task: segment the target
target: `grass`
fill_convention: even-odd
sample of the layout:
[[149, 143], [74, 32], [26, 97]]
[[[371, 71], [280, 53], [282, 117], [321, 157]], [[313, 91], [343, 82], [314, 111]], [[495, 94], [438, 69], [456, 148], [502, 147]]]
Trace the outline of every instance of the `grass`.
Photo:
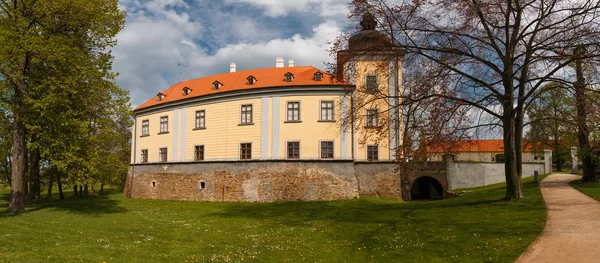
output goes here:
[[[117, 192], [95, 198], [54, 201], [27, 207], [29, 212], [17, 215], [0, 211], [0, 262], [221, 262], [500, 262], [512, 262], [523, 252], [542, 230], [545, 223], [546, 211], [538, 186], [528, 178], [523, 183], [526, 199], [519, 202], [503, 202], [504, 188], [502, 184], [471, 189], [461, 197], [437, 201], [403, 202], [393, 199], [361, 198], [356, 200], [321, 202], [265, 203], [220, 203], [127, 199]], [[0, 187], [0, 210], [5, 211], [8, 189]]]
[[583, 182], [579, 179], [576, 180], [569, 183], [572, 186], [583, 193], [595, 199], [600, 201], [600, 182], [589, 183], [587, 182]]

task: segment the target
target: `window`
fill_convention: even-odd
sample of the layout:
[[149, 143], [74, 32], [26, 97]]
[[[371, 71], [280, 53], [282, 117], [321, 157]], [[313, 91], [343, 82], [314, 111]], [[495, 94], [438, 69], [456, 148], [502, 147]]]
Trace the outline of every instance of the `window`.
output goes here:
[[300, 121], [300, 102], [288, 102], [287, 105], [287, 121]]
[[160, 101], [166, 96], [164, 94], [159, 92], [157, 95], [157, 99]]
[[299, 159], [300, 157], [300, 151], [299, 153], [300, 146], [300, 142], [288, 142], [287, 145], [287, 158], [290, 159]]
[[314, 80], [317, 81], [321, 81], [323, 76], [324, 75], [320, 72], [316, 72], [314, 75]]
[[214, 90], [218, 90], [222, 85], [223, 84], [218, 81], [214, 81], [213, 84], [213, 88]]
[[505, 161], [504, 154], [497, 154], [495, 157], [495, 162], [498, 163], [504, 163]]
[[183, 88], [184, 94], [185, 95], [186, 95], [190, 94], [192, 90], [188, 87], [187, 86]]
[[195, 146], [194, 153], [194, 160], [196, 161], [200, 161], [204, 160], [204, 145], [197, 145], [199, 146]]
[[241, 143], [240, 146], [240, 159], [244, 160], [247, 159], [251, 159], [251, 152], [252, 144], [250, 143]]
[[148, 150], [146, 149], [142, 150], [141, 151], [141, 163], [147, 163], [148, 161]]
[[163, 116], [161, 117], [160, 118], [160, 129], [159, 134], [164, 133], [168, 133], [168, 116]]
[[252, 105], [242, 105], [241, 108], [241, 124], [252, 124]]
[[167, 162], [167, 148], [159, 148], [159, 162]]
[[143, 120], [142, 123], [142, 136], [148, 136], [149, 134], [149, 120]]
[[333, 101], [321, 101], [321, 115], [320, 120], [323, 121], [333, 121], [334, 119], [334, 105]]
[[378, 90], [377, 76], [375, 75], [368, 75], [366, 78], [366, 91], [372, 92]]
[[289, 72], [284, 75], [285, 77], [285, 81], [287, 82], [291, 82], [293, 79], [293, 74]]
[[367, 160], [370, 161], [374, 161], [378, 160], [378, 146], [376, 145], [368, 145], [367, 148]]
[[248, 78], [247, 76], [247, 83], [248, 85], [252, 85], [255, 84], [256, 80], [257, 79], [253, 76], [249, 76]]
[[321, 157], [322, 159], [329, 158], [334, 158], [333, 149], [333, 141], [322, 141], [321, 144]]
[[378, 127], [378, 110], [376, 109], [369, 109], [367, 110], [366, 127], [370, 128], [374, 128]]
[[198, 129], [205, 128], [205, 110], [199, 110], [195, 112], [195, 129]]

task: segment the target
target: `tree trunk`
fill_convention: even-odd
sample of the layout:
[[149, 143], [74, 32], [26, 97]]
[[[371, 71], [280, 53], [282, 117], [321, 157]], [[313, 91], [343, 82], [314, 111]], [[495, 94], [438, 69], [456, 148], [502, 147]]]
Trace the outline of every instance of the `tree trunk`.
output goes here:
[[25, 127], [18, 113], [15, 113], [14, 120], [13, 143], [13, 159], [11, 171], [11, 194], [7, 211], [12, 212], [25, 212], [25, 207], [26, 196], [24, 193], [24, 182], [26, 162], [25, 153]]
[[554, 154], [552, 155], [556, 156], [556, 163], [557, 163], [556, 167], [556, 171], [560, 172], [562, 169], [561, 160], [562, 162], [561, 155], [559, 148], [559, 143], [558, 139], [555, 139], [558, 137], [555, 137], [554, 144]]
[[40, 152], [39, 148], [35, 148], [29, 153], [31, 154], [30, 159], [29, 179], [30, 181], [29, 202], [37, 203], [41, 200], [40, 191], [41, 193], [40, 178], [40, 165], [39, 167], [40, 159]]
[[523, 198], [521, 179], [518, 173], [517, 167], [517, 163], [515, 129], [515, 121], [513, 117], [513, 113], [514, 111], [512, 103], [512, 99], [505, 99], [503, 107], [504, 108], [503, 117], [503, 130], [504, 144], [505, 166], [506, 192], [505, 200], [519, 200]]
[[104, 183], [101, 183], [100, 187], [100, 191], [99, 194], [102, 195], [104, 194]]
[[83, 197], [83, 185], [79, 185], [79, 196], [80, 198]]
[[46, 200], [49, 201], [51, 200], [52, 193], [53, 183], [54, 174], [52, 170], [49, 174], [48, 188]]
[[73, 189], [74, 195], [77, 196], [78, 196], [78, 188], [77, 184], [74, 184]]
[[[589, 128], [587, 122], [587, 101], [585, 89], [585, 80], [583, 74], [583, 63], [582, 59], [576, 59], [576, 75], [577, 79], [574, 86], [576, 98], [577, 124], [578, 128], [578, 140], [582, 157], [583, 173], [582, 181], [587, 182], [596, 182], [597, 180], [595, 163], [593, 163], [592, 156], [593, 155], [589, 140]], [[577, 47], [575, 51], [575, 56], [581, 57], [585, 51], [585, 47]]]
[[57, 174], [57, 182], [59, 194], [59, 198], [60, 200], [64, 200], [65, 199], [62, 186], [61, 178], [60, 174]]
[[84, 187], [83, 193], [83, 197], [86, 198], [89, 196], [88, 184], [85, 184]]

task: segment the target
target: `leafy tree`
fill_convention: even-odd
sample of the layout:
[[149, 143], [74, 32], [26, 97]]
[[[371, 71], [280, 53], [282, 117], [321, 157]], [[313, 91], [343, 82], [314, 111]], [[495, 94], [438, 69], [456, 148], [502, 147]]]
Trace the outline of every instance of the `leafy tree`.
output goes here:
[[[0, 43], [4, 43], [0, 51], [0, 76], [1, 100], [10, 112], [13, 119], [13, 153], [11, 175], [11, 195], [8, 210], [15, 212], [24, 211], [25, 195], [24, 195], [26, 160], [26, 147], [34, 149], [41, 143], [46, 144], [41, 149], [41, 154], [63, 169], [70, 167], [82, 174], [84, 157], [76, 155], [85, 151], [82, 147], [89, 123], [85, 117], [102, 103], [96, 95], [106, 88], [105, 84], [114, 83], [114, 74], [110, 72], [112, 57], [107, 49], [115, 44], [114, 37], [122, 27], [125, 15], [120, 11], [116, 0], [0, 0]], [[40, 141], [26, 145], [28, 135]], [[46, 132], [44, 128], [50, 128], [51, 132]]]
[[570, 155], [570, 147], [576, 145], [576, 136], [575, 132], [576, 123], [574, 122], [575, 108], [573, 98], [569, 96], [569, 89], [559, 83], [554, 83], [542, 87], [543, 92], [532, 102], [527, 110], [530, 128], [526, 135], [531, 146], [536, 152], [541, 152], [545, 149], [549, 148], [553, 149], [553, 160], [557, 165], [557, 171], [561, 171], [561, 165]]

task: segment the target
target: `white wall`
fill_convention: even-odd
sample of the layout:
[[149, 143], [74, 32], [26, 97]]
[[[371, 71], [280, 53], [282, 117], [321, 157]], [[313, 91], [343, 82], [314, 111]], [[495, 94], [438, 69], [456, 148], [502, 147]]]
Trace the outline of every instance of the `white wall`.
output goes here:
[[[505, 182], [505, 174], [504, 163], [492, 163], [470, 162], [460, 162], [448, 161], [448, 181], [450, 190], [462, 188], [468, 188], [488, 185], [498, 183]], [[523, 163], [522, 167], [523, 169], [523, 177], [528, 177], [533, 176], [535, 170], [540, 174], [546, 173], [544, 163]]]

